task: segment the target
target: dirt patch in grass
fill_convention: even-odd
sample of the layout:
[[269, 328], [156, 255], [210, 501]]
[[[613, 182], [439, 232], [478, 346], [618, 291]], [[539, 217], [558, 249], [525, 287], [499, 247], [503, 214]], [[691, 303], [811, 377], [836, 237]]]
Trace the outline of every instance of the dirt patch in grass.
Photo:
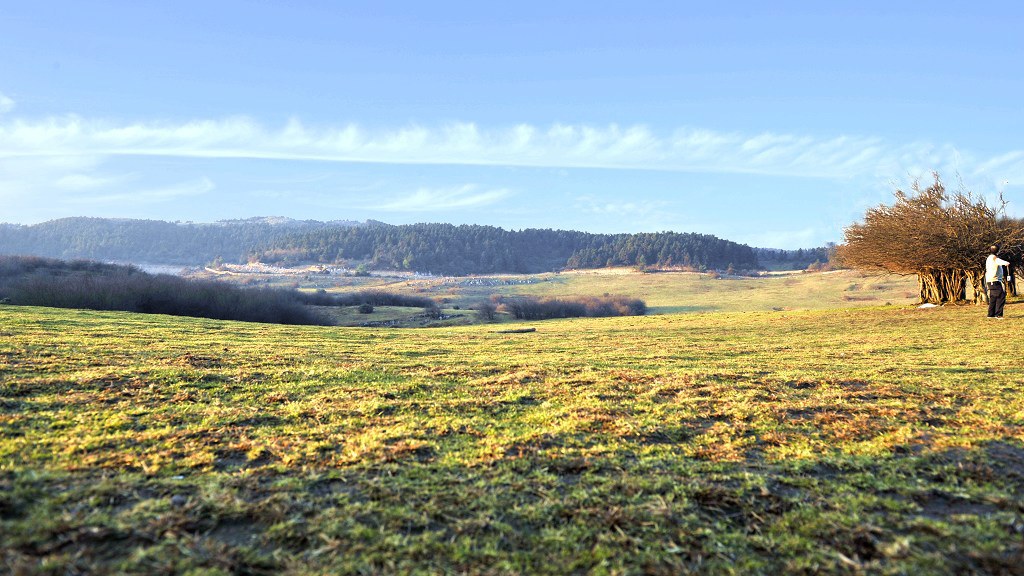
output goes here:
[[251, 519], [240, 518], [219, 521], [214, 527], [202, 536], [219, 542], [228, 548], [250, 547], [258, 544], [266, 527], [254, 523]]
[[176, 363], [180, 365], [195, 368], [208, 369], [221, 367], [223, 363], [221, 359], [211, 356], [188, 353], [185, 353], [177, 359]]
[[1004, 442], [999, 441], [986, 444], [983, 451], [990, 465], [994, 470], [996, 476], [1014, 482], [1019, 488], [1024, 488], [1024, 447]]
[[936, 519], [943, 519], [959, 515], [970, 515], [979, 516], [991, 514], [999, 510], [998, 506], [988, 503], [984, 503], [963, 499], [939, 490], [932, 490], [925, 493], [915, 495], [914, 500], [920, 507], [920, 516]]

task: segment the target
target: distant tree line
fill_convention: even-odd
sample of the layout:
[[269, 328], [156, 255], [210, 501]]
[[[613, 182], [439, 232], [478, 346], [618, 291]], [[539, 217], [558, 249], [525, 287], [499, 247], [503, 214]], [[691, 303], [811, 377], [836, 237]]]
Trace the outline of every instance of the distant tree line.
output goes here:
[[791, 270], [796, 270], [812, 268], [816, 265], [820, 267], [833, 263], [833, 253], [836, 247], [832, 244], [815, 248], [791, 250], [764, 248], [754, 248], [759, 265], [769, 269], [773, 268]]
[[[948, 191], [937, 174], [933, 174], [934, 182], [926, 187], [915, 181], [909, 191], [896, 190], [894, 203], [869, 209], [862, 222], [851, 225], [845, 231], [845, 243], [837, 248], [836, 257], [845, 265], [857, 268], [918, 276], [921, 302], [940, 303], [966, 301], [968, 285], [972, 288], [974, 302], [987, 298], [984, 282], [984, 262], [992, 244], [1002, 245], [1001, 256], [1018, 268], [1024, 258], [1024, 220], [1006, 217], [1004, 200], [993, 206], [963, 188], [954, 192]], [[1015, 285], [1010, 284], [1010, 291], [1015, 294]]]
[[327, 325], [332, 323], [317, 315], [301, 301], [297, 291], [265, 288], [248, 289], [221, 282], [191, 280], [169, 275], [150, 275], [134, 267], [83, 261], [67, 262], [48, 258], [0, 256], [0, 300], [8, 304], [67, 308], [137, 312], [209, 318], [214, 319], [286, 324]]
[[147, 220], [76, 217], [54, 220], [30, 226], [0, 223], [0, 253], [11, 255], [30, 255], [64, 259], [75, 259], [191, 265], [205, 264], [218, 259], [244, 263], [248, 255], [280, 237], [329, 226], [338, 227], [355, 223], [330, 223], [261, 218], [227, 221], [209, 224], [181, 223]]
[[391, 225], [375, 223], [357, 227], [327, 228], [281, 238], [257, 257], [267, 263], [292, 264], [306, 262], [337, 263], [349, 261], [368, 261], [374, 268], [405, 270], [451, 275], [502, 273], [534, 273], [569, 268], [597, 268], [613, 266], [658, 267], [686, 267], [698, 270], [717, 269], [757, 269], [757, 258], [752, 248], [709, 235], [692, 233], [596, 234], [564, 230], [534, 229], [511, 231], [491, 226], [438, 224]]
[[760, 255], [801, 268], [817, 260], [824, 262], [828, 257], [823, 248], [790, 252], [761, 250], [705, 234], [668, 232], [629, 234], [594, 234], [567, 230], [531, 229], [512, 231], [490, 226], [438, 224], [391, 225], [379, 222], [325, 222], [259, 218], [205, 224], [101, 218], [66, 218], [29, 226], [0, 224], [0, 254], [32, 255], [56, 258], [187, 265], [256, 261], [285, 265], [306, 263], [359, 264], [377, 269], [405, 270], [450, 275], [505, 273], [534, 273], [570, 268], [598, 268], [618, 266], [645, 268], [704, 270], [758, 270]]

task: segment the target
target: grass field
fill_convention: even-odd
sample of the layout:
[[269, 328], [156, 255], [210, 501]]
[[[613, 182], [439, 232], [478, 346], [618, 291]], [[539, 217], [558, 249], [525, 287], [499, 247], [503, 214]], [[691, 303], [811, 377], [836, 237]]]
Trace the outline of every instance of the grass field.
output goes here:
[[[456, 318], [441, 324], [474, 323], [472, 307], [495, 296], [529, 295], [538, 297], [623, 296], [645, 300], [651, 315], [689, 313], [778, 311], [825, 309], [890, 305], [910, 305], [918, 300], [917, 278], [886, 275], [872, 275], [850, 270], [822, 273], [797, 273], [755, 277], [717, 277], [713, 275], [683, 272], [639, 273], [626, 269], [606, 269], [521, 276], [491, 276], [456, 278], [411, 278], [407, 277], [327, 278], [313, 276], [291, 284], [305, 290], [324, 289], [333, 293], [357, 292], [369, 289], [435, 298], [445, 309], [445, 314]], [[340, 324], [357, 326], [369, 322], [394, 321], [403, 326], [420, 326], [431, 323], [413, 317], [421, 313], [419, 309], [389, 310], [383, 316], [359, 314], [354, 307], [331, 314]]]
[[[378, 573], [665, 574], [1015, 574], [1024, 564], [1024, 362], [1014, 347], [1024, 321], [1024, 304], [1010, 302], [1005, 322], [986, 321], [980, 306], [916, 309], [901, 302], [844, 299], [843, 295], [898, 296], [908, 288], [898, 283], [871, 289], [871, 279], [820, 275], [769, 285], [729, 297], [716, 288], [689, 295], [648, 278], [616, 279], [576, 280], [572, 288], [645, 297], [659, 314], [643, 317], [536, 322], [532, 333], [507, 334], [490, 324], [412, 330], [278, 326], [139, 315], [0, 306], [0, 572], [19, 574], [374, 574]], [[814, 305], [815, 281], [840, 287], [831, 306]], [[558, 288], [558, 279], [521, 287], [541, 293]], [[724, 306], [735, 311], [681, 314]]]

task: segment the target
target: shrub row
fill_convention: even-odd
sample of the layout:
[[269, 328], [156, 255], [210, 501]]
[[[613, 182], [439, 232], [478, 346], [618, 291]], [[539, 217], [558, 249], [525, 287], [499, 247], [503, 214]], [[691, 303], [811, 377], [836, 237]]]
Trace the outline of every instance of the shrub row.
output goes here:
[[[83, 261], [70, 262], [36, 257], [0, 256], [0, 300], [13, 304], [101, 310], [114, 310], [231, 320], [288, 324], [331, 324], [330, 320], [319, 316], [307, 306], [358, 306], [370, 310], [375, 306], [420, 307], [438, 316], [441, 312], [435, 301], [427, 297], [396, 294], [373, 290], [337, 295], [321, 290], [314, 293], [264, 288], [243, 288], [222, 282], [191, 280], [169, 275], [150, 275], [134, 267]], [[648, 308], [642, 300], [620, 297], [587, 297], [571, 299], [517, 297], [497, 299], [478, 312], [489, 320], [494, 320], [495, 304], [518, 319], [537, 320], [556, 318], [644, 315]]]
[[375, 290], [371, 290], [342, 294], [330, 294], [323, 290], [312, 293], [300, 293], [299, 297], [303, 303], [312, 305], [325, 306], [388, 306], [426, 308], [436, 307], [435, 301], [429, 297], [405, 295]]
[[573, 299], [516, 297], [518, 298], [501, 298], [499, 307], [517, 319], [532, 320], [578, 317], [599, 317], [644, 315], [647, 311], [647, 306], [642, 300], [623, 297], [582, 297]]
[[0, 256], [0, 299], [13, 304], [101, 310], [110, 310], [201, 317], [215, 319], [287, 324], [326, 325], [332, 322], [317, 315], [303, 304], [295, 290], [247, 289], [214, 281], [196, 281], [168, 275], [151, 275], [133, 267], [81, 261], [69, 262], [44, 258]]

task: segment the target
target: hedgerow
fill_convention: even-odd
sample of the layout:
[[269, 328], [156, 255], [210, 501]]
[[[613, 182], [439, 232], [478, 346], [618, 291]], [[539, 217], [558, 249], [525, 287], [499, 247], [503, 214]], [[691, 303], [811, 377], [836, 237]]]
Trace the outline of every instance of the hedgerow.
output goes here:
[[321, 317], [303, 303], [296, 291], [264, 288], [248, 289], [220, 282], [195, 280], [168, 275], [151, 275], [135, 267], [83, 261], [66, 261], [35, 257], [1, 256], [0, 261], [0, 299], [12, 304], [22, 305], [134, 312], [210, 318], [214, 319], [287, 324], [328, 325], [331, 321]]

